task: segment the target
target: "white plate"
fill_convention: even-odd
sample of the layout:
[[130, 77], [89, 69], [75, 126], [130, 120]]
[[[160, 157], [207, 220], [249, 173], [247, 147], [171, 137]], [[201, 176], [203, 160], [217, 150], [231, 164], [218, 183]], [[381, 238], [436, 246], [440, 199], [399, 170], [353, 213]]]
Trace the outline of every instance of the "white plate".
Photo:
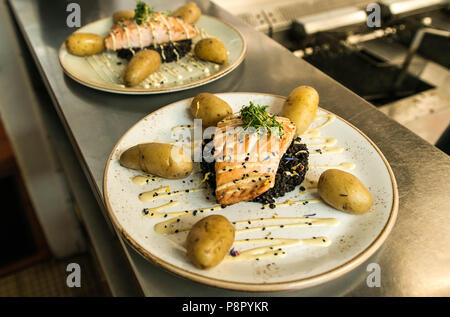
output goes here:
[[[166, 269], [187, 278], [210, 285], [237, 290], [256, 291], [275, 291], [312, 286], [335, 278], [347, 272], [363, 262], [379, 248], [393, 227], [397, 215], [398, 197], [395, 179], [390, 166], [378, 148], [359, 130], [339, 117], [320, 129], [321, 136], [337, 138], [337, 143], [331, 147], [344, 147], [342, 153], [310, 155], [310, 169], [305, 177], [316, 180], [325, 168], [313, 167], [319, 165], [335, 165], [345, 162], [352, 162], [356, 165], [350, 172], [358, 177], [374, 196], [374, 205], [370, 212], [362, 215], [352, 215], [335, 210], [322, 202], [263, 210], [260, 204], [245, 202], [229, 206], [222, 211], [186, 216], [182, 222], [198, 221], [201, 217], [214, 213], [222, 214], [232, 221], [259, 218], [271, 218], [275, 213], [279, 217], [297, 217], [316, 213], [315, 218], [337, 218], [340, 224], [330, 227], [296, 227], [236, 234], [236, 240], [264, 237], [272, 230], [271, 236], [298, 239], [325, 236], [332, 241], [326, 248], [300, 245], [285, 249], [286, 253], [284, 257], [238, 262], [224, 262], [209, 270], [199, 270], [190, 263], [180, 247], [186, 236], [186, 232], [170, 235], [160, 235], [153, 230], [154, 225], [163, 220], [145, 217], [142, 213], [143, 208], [161, 205], [171, 199], [179, 200], [180, 204], [167, 210], [167, 212], [189, 210], [216, 205], [213, 199], [206, 200], [206, 196], [213, 197], [209, 192], [197, 192], [144, 203], [138, 199], [139, 193], [167, 185], [173, 190], [199, 187], [199, 182], [161, 179], [142, 186], [134, 184], [130, 178], [141, 173], [121, 167], [117, 161], [124, 150], [139, 143], [150, 142], [171, 142], [171, 127], [186, 124], [192, 124], [192, 118], [188, 110], [191, 99], [185, 99], [166, 106], [145, 117], [131, 128], [119, 141], [112, 152], [105, 169], [104, 180], [104, 195], [108, 211], [113, 222], [129, 243], [146, 258], [157, 263]], [[270, 105], [270, 112], [279, 113], [285, 98], [273, 95], [253, 93], [225, 93], [216, 95], [228, 102], [235, 112], [250, 101], [263, 105]], [[301, 194], [298, 188], [282, 198], [278, 198], [276, 202], [292, 201], [317, 197], [317, 191], [313, 189]], [[319, 142], [309, 137], [304, 137], [304, 142]], [[326, 118], [313, 122], [314, 127], [320, 125]], [[330, 114], [321, 108], [317, 115]], [[200, 179], [201, 175], [196, 174], [187, 179]], [[314, 153], [317, 148], [310, 146], [310, 152]], [[235, 246], [242, 251], [243, 246]]]
[[[202, 34], [194, 39], [192, 46], [205, 35], [219, 38], [227, 48], [229, 60], [227, 64], [221, 65], [197, 60], [193, 63], [189, 61], [187, 56], [180, 59], [184, 66], [174, 62], [162, 64], [157, 74], [152, 74], [147, 81], [137, 87], [126, 87], [122, 84], [120, 79], [125, 69], [126, 61], [117, 57], [115, 52], [108, 51], [102, 54], [88, 57], [80, 57], [70, 54], [63, 43], [59, 52], [60, 63], [67, 75], [78, 82], [89, 87], [109, 92], [125, 94], [151, 94], [172, 92], [197, 87], [214, 81], [229, 73], [242, 62], [246, 54], [247, 47], [245, 39], [237, 29], [213, 17], [203, 15], [196, 24]], [[113, 23], [111, 18], [105, 18], [88, 24], [75, 32], [94, 33], [103, 36], [107, 36]], [[123, 63], [118, 66], [118, 62]]]

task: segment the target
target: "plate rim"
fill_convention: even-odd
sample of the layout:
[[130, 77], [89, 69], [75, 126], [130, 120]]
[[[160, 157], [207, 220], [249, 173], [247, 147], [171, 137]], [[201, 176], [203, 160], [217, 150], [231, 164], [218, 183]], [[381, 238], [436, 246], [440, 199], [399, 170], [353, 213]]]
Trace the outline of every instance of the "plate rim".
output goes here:
[[[130, 246], [146, 259], [164, 269], [179, 276], [205, 285], [237, 291], [254, 292], [275, 292], [291, 290], [298, 290], [321, 284], [335, 279], [351, 271], [363, 263], [368, 259], [380, 248], [391, 232], [397, 219], [399, 201], [397, 184], [395, 176], [389, 163], [381, 151], [372, 140], [356, 127], [352, 124], [339, 116], [325, 109], [319, 107], [319, 109], [329, 114], [333, 114], [364, 137], [380, 156], [388, 171], [392, 185], [393, 195], [392, 207], [386, 224], [369, 246], [346, 262], [328, 271], [305, 278], [298, 279], [290, 281], [265, 283], [233, 282], [217, 278], [208, 277], [183, 269], [155, 256], [144, 248], [127, 233], [121, 225], [112, 210], [107, 194], [107, 173], [110, 163], [117, 148], [122, 141], [133, 128], [151, 115], [153, 115], [160, 111], [177, 103], [192, 99], [192, 97], [179, 100], [166, 105], [148, 114], [139, 120], [126, 131], [116, 143], [108, 158], [104, 171], [103, 182], [103, 196], [106, 207], [107, 213], [116, 229], [120, 232]], [[216, 95], [237, 94], [243, 94], [264, 95], [282, 99], [287, 97], [275, 94], [252, 92], [226, 92], [224, 93], [215, 93]]]
[[[246, 57], [248, 48], [246, 39], [240, 31], [231, 24], [213, 16], [203, 14], [201, 15], [215, 20], [225, 25], [235, 31], [239, 36], [243, 44], [243, 48], [239, 56], [234, 63], [229, 65], [223, 69], [216, 73], [200, 80], [194, 82], [172, 87], [164, 88], [158, 88], [150, 90], [143, 88], [135, 88], [131, 87], [121, 88], [112, 88], [108, 86], [90, 81], [81, 79], [67, 69], [63, 61], [63, 54], [65, 50], [69, 54], [66, 49], [65, 40], [61, 45], [59, 49], [58, 56], [59, 63], [63, 70], [69, 77], [77, 82], [90, 88], [111, 93], [135, 95], [143, 95], [168, 93], [185, 90], [201, 86], [212, 82], [226, 75], [238, 67]], [[71, 33], [72, 34], [82, 31], [87, 27], [93, 24], [112, 19], [112, 17], [106, 17], [101, 19], [91, 22]]]

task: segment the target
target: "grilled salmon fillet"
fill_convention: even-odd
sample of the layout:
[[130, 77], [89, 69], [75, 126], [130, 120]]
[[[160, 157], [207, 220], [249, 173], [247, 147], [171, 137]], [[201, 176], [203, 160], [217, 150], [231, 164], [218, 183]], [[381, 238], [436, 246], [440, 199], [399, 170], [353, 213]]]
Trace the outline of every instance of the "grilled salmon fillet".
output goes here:
[[242, 119], [234, 115], [219, 122], [217, 126], [222, 133], [216, 133], [213, 140], [215, 150], [214, 154], [216, 161], [215, 165], [216, 177], [216, 189], [215, 193], [217, 202], [223, 205], [230, 205], [238, 202], [251, 200], [265, 192], [274, 186], [275, 182], [275, 177], [278, 167], [281, 158], [290, 145], [293, 139], [296, 127], [289, 119], [282, 117], [275, 117], [278, 122], [283, 126], [283, 136], [279, 136], [270, 134], [258, 135], [258, 133], [242, 134], [237, 131], [229, 132], [230, 128], [235, 128], [243, 125]]
[[117, 50], [125, 48], [141, 48], [153, 45], [190, 39], [197, 37], [199, 35], [199, 31], [195, 26], [185, 22], [179, 18], [162, 15], [164, 14], [154, 13], [150, 22], [139, 25], [133, 20], [120, 21], [112, 26], [109, 34], [105, 40], [105, 45], [108, 50]]

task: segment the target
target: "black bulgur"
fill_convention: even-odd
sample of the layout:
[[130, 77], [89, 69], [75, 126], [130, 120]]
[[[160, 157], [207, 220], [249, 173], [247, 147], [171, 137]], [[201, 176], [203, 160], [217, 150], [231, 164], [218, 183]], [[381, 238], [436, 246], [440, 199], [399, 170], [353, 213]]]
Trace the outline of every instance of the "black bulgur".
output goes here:
[[[178, 41], [174, 42], [170, 42], [160, 45], [155, 45], [157, 46], [151, 45], [143, 48], [146, 49], [151, 49], [156, 51], [160, 54], [162, 62], [170, 62], [177, 61], [178, 57], [181, 58], [185, 56], [186, 54], [190, 52], [192, 44], [192, 40], [189, 39], [187, 40]], [[117, 56], [120, 58], [125, 59], [129, 61], [134, 55], [132, 51], [128, 47], [123, 49], [117, 50]], [[132, 48], [135, 53], [141, 50], [140, 48]], [[175, 53], [175, 49], [178, 55]], [[161, 52], [164, 51], [164, 54]]]

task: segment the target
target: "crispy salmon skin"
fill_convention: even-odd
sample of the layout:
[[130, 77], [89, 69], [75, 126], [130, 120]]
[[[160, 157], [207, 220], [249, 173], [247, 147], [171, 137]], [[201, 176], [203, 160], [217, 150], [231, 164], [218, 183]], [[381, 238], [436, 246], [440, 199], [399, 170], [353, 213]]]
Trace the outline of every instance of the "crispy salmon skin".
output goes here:
[[139, 25], [132, 19], [120, 21], [112, 26], [109, 34], [105, 40], [105, 45], [108, 50], [117, 50], [125, 48], [142, 48], [147, 46], [179, 41], [183, 40], [192, 39], [198, 36], [200, 32], [194, 25], [187, 23], [181, 19], [159, 13], [154, 13], [148, 22]]
[[281, 158], [290, 145], [293, 139], [295, 131], [295, 124], [288, 119], [283, 117], [275, 117], [276, 121], [280, 123], [283, 128], [283, 134], [281, 135], [268, 133], [260, 134], [256, 132], [250, 133], [244, 133], [244, 129], [238, 129], [244, 124], [239, 116], [234, 115], [219, 122], [217, 126], [220, 132], [215, 134], [213, 141], [214, 142], [215, 154], [216, 188], [215, 192], [217, 202], [223, 205], [230, 205], [238, 202], [251, 200], [265, 192], [274, 186], [275, 182], [275, 177], [278, 167]]

